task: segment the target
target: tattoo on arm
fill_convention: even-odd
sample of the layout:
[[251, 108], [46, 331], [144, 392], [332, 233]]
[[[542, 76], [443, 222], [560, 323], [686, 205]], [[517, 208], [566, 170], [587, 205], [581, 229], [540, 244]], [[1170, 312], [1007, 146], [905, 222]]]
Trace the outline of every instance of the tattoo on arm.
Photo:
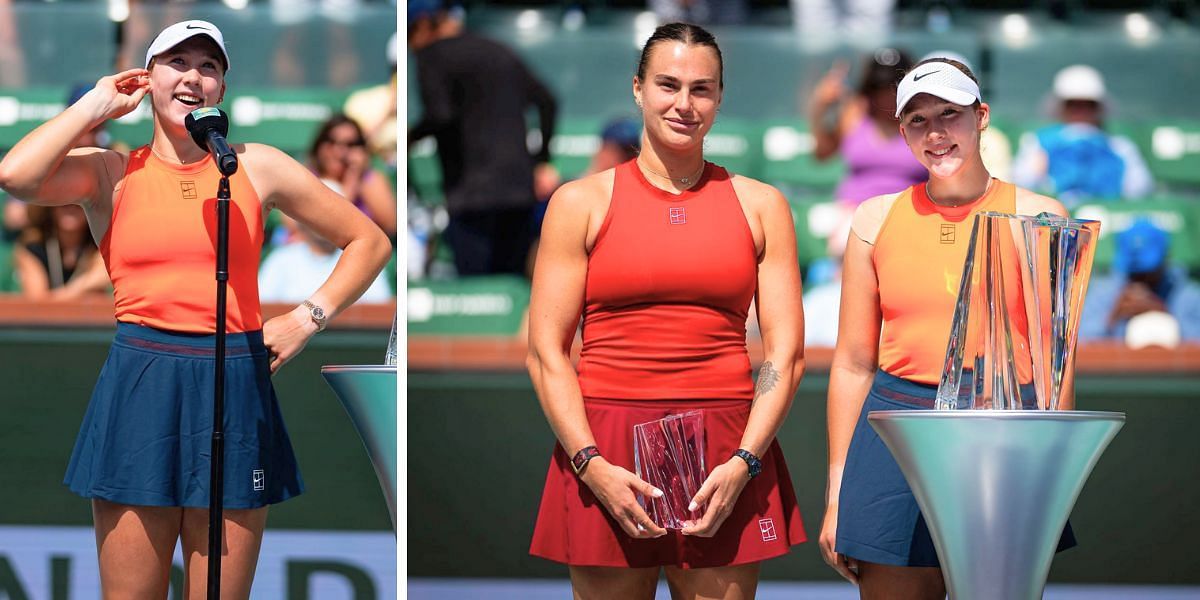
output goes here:
[[755, 399], [773, 390], [780, 379], [780, 373], [775, 369], [770, 361], [766, 361], [761, 367], [755, 391]]

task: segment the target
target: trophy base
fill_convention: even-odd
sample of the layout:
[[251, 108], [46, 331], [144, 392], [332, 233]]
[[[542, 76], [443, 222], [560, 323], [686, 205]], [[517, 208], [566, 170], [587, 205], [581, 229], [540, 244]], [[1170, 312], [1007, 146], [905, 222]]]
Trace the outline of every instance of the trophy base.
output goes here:
[[891, 451], [909, 483], [929, 527], [942, 567], [950, 597], [959, 600], [1012, 600], [1041, 598], [1057, 543], [1079, 493], [1103, 451], [1124, 424], [1124, 413], [1083, 411], [929, 410], [913, 411], [874, 411], [867, 418]]
[[321, 368], [322, 375], [338, 397], [362, 440], [375, 471], [386, 500], [394, 531], [396, 527], [397, 439], [397, 390], [396, 365], [328, 365]]

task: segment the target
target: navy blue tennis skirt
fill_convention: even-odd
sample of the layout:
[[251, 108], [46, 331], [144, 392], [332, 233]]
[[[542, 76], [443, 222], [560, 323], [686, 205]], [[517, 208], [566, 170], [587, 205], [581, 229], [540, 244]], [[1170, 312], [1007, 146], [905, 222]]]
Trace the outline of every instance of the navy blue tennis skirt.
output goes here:
[[[911, 410], [932, 409], [936, 396], [937, 386], [916, 383], [892, 375], [880, 370], [876, 374], [871, 388], [864, 402], [848, 451], [840, 491], [835, 552], [863, 561], [893, 566], [936, 567], [940, 565], [930, 533], [913, 494], [902, 472], [885, 444], [867, 420], [869, 412], [879, 410]], [[1076, 541], [1068, 521], [1060, 540], [1058, 552], [1074, 546]]]
[[[214, 335], [177, 333], [126, 323], [118, 323], [116, 336], [93, 393], [68, 466], [64, 484], [81, 496], [132, 505], [208, 508], [215, 363]], [[224, 406], [224, 507], [234, 509], [256, 508], [282, 501], [301, 493], [304, 487], [270, 378], [268, 357], [260, 331], [227, 334]]]

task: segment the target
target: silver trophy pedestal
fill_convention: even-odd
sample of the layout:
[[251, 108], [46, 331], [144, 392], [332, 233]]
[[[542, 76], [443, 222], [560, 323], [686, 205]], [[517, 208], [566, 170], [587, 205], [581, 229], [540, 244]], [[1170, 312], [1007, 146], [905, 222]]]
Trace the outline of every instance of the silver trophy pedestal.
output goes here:
[[960, 600], [1020, 600], [1041, 598], [1054, 553], [1071, 509], [1098, 459], [1124, 423], [1124, 413], [1084, 411], [924, 410], [916, 411], [874, 411], [867, 418], [895, 457], [911, 488], [928, 525], [937, 550], [950, 598]]
[[351, 366], [322, 366], [321, 373], [340, 400], [365, 446], [386, 500], [394, 531], [396, 526], [397, 440], [397, 388], [396, 365], [355, 365]]

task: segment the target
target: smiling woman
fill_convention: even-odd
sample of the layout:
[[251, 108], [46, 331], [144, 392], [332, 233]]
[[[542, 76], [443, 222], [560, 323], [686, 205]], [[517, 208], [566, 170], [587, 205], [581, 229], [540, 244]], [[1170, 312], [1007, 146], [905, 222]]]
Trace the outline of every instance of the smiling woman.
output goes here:
[[[990, 120], [990, 107], [981, 101], [978, 84], [968, 67], [952, 59], [936, 58], [918, 63], [899, 81], [895, 116], [900, 119], [900, 131], [911, 153], [929, 173], [929, 183], [913, 185], [902, 192], [873, 197], [856, 208], [844, 260], [839, 330], [828, 391], [828, 483], [820, 546], [824, 559], [847, 579], [858, 583], [862, 598], [942, 599], [946, 593], [938, 560], [929, 531], [899, 467], [865, 418], [870, 411], [931, 408], [945, 357], [945, 349], [974, 216], [986, 210], [1020, 214], [1067, 213], [1060, 203], [991, 177], [980, 155], [980, 137]], [[1069, 525], [1062, 537], [1060, 549], [1075, 544]]]
[[[549, 201], [532, 286], [528, 367], [541, 406], [559, 442], [551, 458], [530, 553], [567, 564], [577, 598], [652, 598], [663, 569], [674, 598], [753, 598], [761, 561], [787, 553], [791, 545], [805, 541], [802, 524], [782, 452], [775, 440], [803, 372], [803, 323], [794, 231], [787, 202], [776, 189], [704, 161], [704, 138], [715, 122], [723, 93], [722, 56], [713, 35], [694, 25], [676, 23], [658, 27], [643, 49], [631, 90], [643, 117], [641, 153], [633, 160], [562, 186]], [[635, 474], [632, 429], [635, 424], [701, 410], [709, 474], [693, 497], [689, 525], [670, 532], [651, 520], [636, 498], [663, 494]], [[765, 358], [756, 389], [746, 348], [746, 322], [752, 299], [757, 301]], [[583, 343], [578, 371], [572, 368], [569, 344], [582, 317]]]
[[[117, 334], [89, 404], [64, 481], [72, 491], [91, 499], [104, 597], [165, 598], [174, 547], [182, 542], [188, 597], [199, 597], [206, 591], [209, 458], [207, 441], [211, 438], [216, 318], [215, 194], [221, 176], [206, 150], [194, 143], [183, 122], [193, 110], [221, 103], [230, 62], [220, 29], [206, 21], [185, 21], [163, 29], [146, 52], [146, 67], [104, 77], [76, 103], [23, 138], [0, 163], [0, 188], [37, 205], [82, 205], [113, 285]], [[388, 240], [376, 226], [282, 151], [260, 144], [235, 144], [241, 169], [231, 176], [225, 393], [224, 555], [220, 593], [227, 598], [248, 598], [269, 505], [302, 493], [303, 485], [269, 376], [297, 354], [327, 322], [357, 299], [380, 271], [391, 253]], [[257, 275], [265, 215], [276, 207], [344, 250], [333, 273], [308, 300], [288, 313], [264, 322], [258, 296]], [[148, 94], [155, 119], [151, 143], [127, 153], [96, 148], [71, 149], [74, 140], [100, 123], [132, 112]]]

